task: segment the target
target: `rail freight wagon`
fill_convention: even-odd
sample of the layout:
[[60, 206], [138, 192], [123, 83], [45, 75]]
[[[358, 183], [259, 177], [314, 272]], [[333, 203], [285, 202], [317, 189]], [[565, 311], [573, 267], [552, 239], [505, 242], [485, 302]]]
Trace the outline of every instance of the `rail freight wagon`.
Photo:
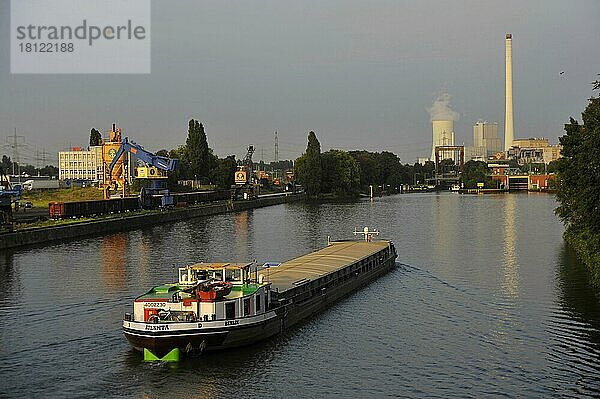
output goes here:
[[130, 197], [128, 198], [123, 198], [103, 200], [94, 200], [74, 202], [53, 202], [49, 203], [49, 216], [54, 219], [89, 216], [132, 211], [140, 209], [139, 197]]
[[[183, 193], [171, 193], [175, 207], [185, 207], [191, 205], [208, 202], [217, 201], [228, 200], [231, 198], [231, 194], [230, 190], [219, 190], [215, 191], [206, 191]], [[149, 208], [160, 208], [162, 195], [152, 195], [147, 199], [145, 200], [144, 207]]]
[[206, 202], [217, 201], [230, 199], [231, 194], [229, 190], [217, 190], [219, 191], [214, 191], [194, 192], [174, 194], [173, 195], [175, 202], [175, 204], [180, 203], [185, 203], [189, 205], [201, 203]]

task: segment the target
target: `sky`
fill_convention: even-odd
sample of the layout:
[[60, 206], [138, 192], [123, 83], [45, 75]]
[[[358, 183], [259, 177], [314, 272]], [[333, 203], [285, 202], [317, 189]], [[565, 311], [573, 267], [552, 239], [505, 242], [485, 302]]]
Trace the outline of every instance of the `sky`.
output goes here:
[[0, 0], [0, 153], [12, 155], [6, 140], [16, 130], [26, 145], [21, 147], [22, 162], [38, 165], [45, 149], [47, 159], [56, 159], [57, 152], [72, 146], [87, 146], [91, 127], [106, 132], [115, 121], [129, 137], [151, 151], [174, 148], [185, 143], [188, 119], [195, 118], [204, 124], [210, 145], [218, 156], [243, 156], [249, 143], [256, 147], [255, 160], [273, 161], [273, 133], [278, 132], [280, 159], [295, 159], [305, 150], [308, 131], [315, 131], [323, 149], [392, 151], [406, 164], [431, 154], [432, 136], [429, 110], [438, 96], [447, 94], [452, 111], [460, 115], [455, 124], [455, 144], [473, 145], [473, 125], [478, 119], [499, 123], [498, 134], [504, 133], [504, 39], [507, 32], [513, 33], [513, 92], [515, 137], [547, 137], [555, 144], [570, 116], [578, 118], [593, 93], [591, 83], [600, 72], [600, 0], [489, 1], [479, 0], [434, 1], [426, 0], [388, 1], [382, 0], [260, 1], [242, 0], [220, 1], [176, 0], [151, 2], [151, 73], [134, 75], [112, 74], [34, 75], [10, 74], [10, 0]]

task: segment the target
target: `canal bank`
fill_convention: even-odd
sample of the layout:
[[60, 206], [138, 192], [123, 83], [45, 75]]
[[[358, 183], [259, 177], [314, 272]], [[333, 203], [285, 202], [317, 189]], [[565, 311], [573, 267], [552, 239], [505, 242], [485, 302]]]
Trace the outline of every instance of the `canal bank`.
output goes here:
[[290, 194], [286, 195], [271, 196], [245, 201], [226, 201], [195, 207], [170, 210], [157, 213], [135, 215], [125, 214], [121, 217], [116, 218], [95, 220], [77, 223], [18, 231], [0, 236], [0, 250], [31, 245], [36, 245], [88, 236], [120, 232], [160, 224], [185, 220], [222, 213], [235, 212], [292, 202], [303, 198], [303, 194]]

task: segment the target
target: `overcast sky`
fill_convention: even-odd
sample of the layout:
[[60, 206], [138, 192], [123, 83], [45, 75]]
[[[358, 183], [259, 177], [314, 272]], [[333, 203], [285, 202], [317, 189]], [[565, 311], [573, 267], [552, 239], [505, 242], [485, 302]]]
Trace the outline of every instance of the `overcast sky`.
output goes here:
[[[314, 129], [323, 148], [386, 150], [397, 153], [406, 164], [431, 154], [432, 133], [428, 109], [440, 93], [448, 92], [452, 108], [461, 115], [455, 126], [457, 144], [473, 145], [472, 126], [478, 119], [499, 122], [499, 134], [504, 132], [504, 33], [513, 33], [514, 122], [516, 137], [547, 137], [555, 143], [570, 115], [578, 118], [592, 92], [590, 83], [600, 71], [600, 1], [526, 1], [376, 1], [332, 0], [310, 1], [196, 1], [152, 1], [152, 52], [151, 75], [10, 75], [9, 50], [10, 1], [0, 0], [0, 145], [15, 129], [28, 143], [25, 160], [35, 164], [35, 151], [44, 149], [53, 154], [70, 145], [87, 146], [91, 126], [105, 132], [115, 120], [132, 139], [151, 150], [177, 147], [185, 142], [188, 119], [194, 118], [204, 122], [210, 145], [219, 156], [230, 154], [243, 155], [249, 143], [258, 148], [254, 160], [273, 160], [273, 131], [279, 131], [280, 159], [294, 159], [305, 150], [307, 132]], [[1, 153], [12, 152], [4, 146]]]

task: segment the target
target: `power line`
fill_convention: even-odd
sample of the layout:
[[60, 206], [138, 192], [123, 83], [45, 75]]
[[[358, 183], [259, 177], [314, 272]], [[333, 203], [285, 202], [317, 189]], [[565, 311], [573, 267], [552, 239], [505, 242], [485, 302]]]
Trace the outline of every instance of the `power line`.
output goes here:
[[[20, 169], [19, 148], [27, 146], [24, 142], [25, 137], [17, 134], [17, 130], [15, 127], [14, 131], [14, 135], [6, 137], [6, 140], [9, 144], [13, 151], [13, 169], [12, 174], [15, 175], [15, 162]], [[19, 174], [20, 176], [20, 170]]]

